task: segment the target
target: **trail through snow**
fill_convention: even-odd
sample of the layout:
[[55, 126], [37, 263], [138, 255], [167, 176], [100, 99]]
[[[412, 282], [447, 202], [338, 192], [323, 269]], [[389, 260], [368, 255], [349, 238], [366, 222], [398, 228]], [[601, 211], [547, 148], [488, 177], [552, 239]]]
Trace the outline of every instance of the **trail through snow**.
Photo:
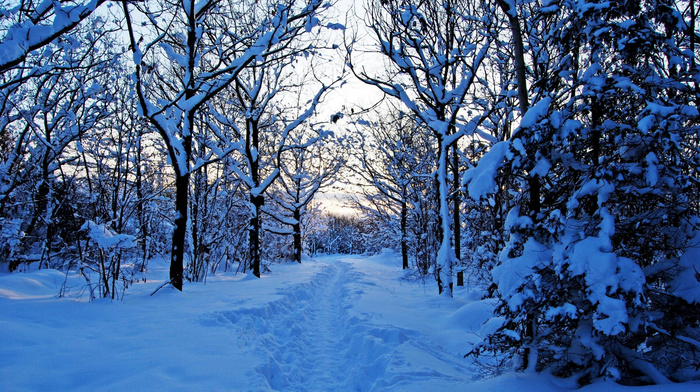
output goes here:
[[[361, 286], [377, 288], [376, 283], [362, 278], [368, 276], [355, 270], [351, 263], [336, 260], [328, 263], [309, 281], [290, 288], [281, 299], [258, 307], [220, 313], [213, 317], [225, 324], [230, 323], [242, 338], [241, 348], [253, 351], [253, 355], [267, 358], [255, 370], [264, 377], [265, 384], [260, 387], [283, 391], [390, 391], [423, 390], [428, 385], [432, 390], [441, 384], [457, 385], [474, 373], [467, 367], [468, 361], [459, 361], [416, 331], [403, 329], [393, 324], [376, 324], [368, 314], [353, 314], [353, 305], [365, 292]], [[420, 359], [414, 366], [411, 359]]]

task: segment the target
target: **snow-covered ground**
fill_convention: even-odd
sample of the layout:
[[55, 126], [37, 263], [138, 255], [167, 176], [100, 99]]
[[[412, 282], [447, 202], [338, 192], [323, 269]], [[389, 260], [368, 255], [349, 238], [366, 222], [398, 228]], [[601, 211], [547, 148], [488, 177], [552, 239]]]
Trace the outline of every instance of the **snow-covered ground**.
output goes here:
[[[506, 369], [503, 375], [483, 381], [483, 373], [492, 371], [462, 357], [489, 314], [491, 305], [467, 289], [456, 290], [454, 299], [439, 297], [434, 283], [404, 280], [399, 258], [388, 252], [372, 257], [332, 256], [305, 260], [304, 264], [273, 265], [273, 272], [258, 280], [242, 274], [210, 277], [206, 284], [187, 284], [182, 293], [167, 288], [150, 295], [168, 273], [165, 265], [151, 264], [151, 280], [130, 287], [122, 301], [101, 300], [89, 303], [79, 297], [84, 283], [76, 276], [69, 276], [67, 297], [56, 297], [66, 275], [52, 270], [0, 275], [0, 390], [5, 391], [460, 391], [518, 391], [555, 392], [573, 389], [571, 383], [544, 375], [515, 373]], [[700, 390], [700, 383], [637, 388], [643, 392]], [[588, 392], [630, 391], [634, 389], [600, 382], [582, 389]]]

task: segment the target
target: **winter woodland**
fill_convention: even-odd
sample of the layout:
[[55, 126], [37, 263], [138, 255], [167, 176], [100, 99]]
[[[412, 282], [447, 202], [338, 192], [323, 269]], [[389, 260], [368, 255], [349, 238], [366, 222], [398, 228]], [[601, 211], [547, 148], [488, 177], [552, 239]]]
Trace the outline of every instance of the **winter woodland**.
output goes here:
[[[207, 311], [204, 322], [248, 327], [271, 334], [289, 328], [278, 340], [240, 334], [245, 343], [298, 351], [257, 369], [247, 385], [211, 384], [211, 389], [292, 390], [440, 390], [513, 388], [508, 380], [492, 385], [477, 380], [503, 374], [538, 374], [511, 384], [541, 390], [541, 385], [591, 386], [601, 382], [635, 385], [682, 383], [696, 386], [700, 376], [700, 64], [700, 3], [677, 0], [602, 1], [594, 0], [198, 0], [7, 0], [0, 5], [0, 305], [9, 329], [21, 337], [22, 314], [70, 308], [77, 320], [115, 317], [94, 302], [122, 303], [134, 298], [160, 304], [159, 318], [200, 317], [177, 308]], [[406, 283], [395, 306], [435, 327], [429, 332], [447, 351], [420, 343], [428, 330], [391, 313], [392, 327], [381, 329], [362, 317], [383, 307], [367, 304], [367, 287], [388, 287]], [[391, 354], [398, 358], [431, 357], [449, 370], [410, 371], [376, 361]], [[216, 310], [223, 297], [267, 304], [267, 310]], [[29, 289], [24, 279], [60, 281], [49, 302], [31, 303], [51, 290]], [[353, 213], [338, 212], [318, 198], [321, 193], [340, 193]], [[298, 375], [306, 369], [288, 358], [304, 358], [318, 372], [312, 380]], [[288, 337], [309, 327], [315, 334], [302, 344]], [[342, 353], [343, 366], [324, 366], [337, 353]], [[363, 371], [356, 377], [342, 372], [355, 367]], [[295, 306], [304, 310], [304, 317], [292, 317]], [[257, 295], [243, 300], [238, 288]], [[328, 346], [335, 335], [345, 344]], [[53, 385], [70, 391], [78, 384]], [[408, 344], [424, 354], [411, 356]]]

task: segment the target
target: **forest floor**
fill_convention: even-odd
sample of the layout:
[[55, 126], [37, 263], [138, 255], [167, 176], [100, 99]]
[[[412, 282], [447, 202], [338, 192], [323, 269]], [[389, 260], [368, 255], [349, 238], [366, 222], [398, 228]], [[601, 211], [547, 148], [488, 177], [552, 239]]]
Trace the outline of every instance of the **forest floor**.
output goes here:
[[[51, 270], [0, 275], [0, 390], [5, 391], [375, 391], [517, 391], [556, 392], [574, 389], [573, 383], [546, 375], [518, 373], [463, 357], [490, 315], [492, 303], [480, 300], [481, 293], [476, 284], [457, 289], [453, 299], [437, 295], [435, 282], [407, 276], [400, 268], [400, 258], [390, 252], [371, 257], [351, 256], [329, 256], [305, 260], [303, 264], [272, 265], [272, 271], [259, 280], [245, 274], [222, 274], [208, 278], [206, 283], [188, 283], [181, 293], [167, 287], [150, 296], [168, 274], [165, 263], [152, 262], [147, 280], [129, 287], [121, 301], [100, 300], [87, 303], [82, 279]], [[640, 388], [645, 392], [698, 390], [698, 382], [678, 385]], [[606, 381], [582, 389], [588, 392], [633, 391]], [[66, 296], [56, 297], [65, 281]]]

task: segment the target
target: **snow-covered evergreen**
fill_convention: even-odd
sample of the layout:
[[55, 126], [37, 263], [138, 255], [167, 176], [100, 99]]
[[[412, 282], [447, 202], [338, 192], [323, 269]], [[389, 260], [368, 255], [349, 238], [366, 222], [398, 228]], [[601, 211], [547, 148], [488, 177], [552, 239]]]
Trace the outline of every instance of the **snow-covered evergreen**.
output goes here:
[[[520, 11], [537, 25], [550, 26], [548, 47], [532, 48], [542, 57], [533, 59], [534, 67], [548, 68], [550, 73], [530, 90], [537, 101], [523, 117], [511, 139], [495, 146], [465, 178], [471, 197], [482, 198], [495, 191], [494, 177], [517, 174], [523, 182], [513, 186], [524, 191], [514, 200], [504, 227], [509, 235], [499, 254], [498, 265], [493, 271], [493, 293], [499, 300], [500, 327], [473, 349], [475, 354], [484, 350], [520, 353], [533, 369], [546, 369], [565, 376], [574, 375], [584, 384], [598, 378], [659, 383], [696, 378], [698, 323], [700, 314], [693, 299], [674, 293], [673, 272], [683, 268], [686, 252], [693, 253], [697, 213], [694, 163], [698, 158], [696, 148], [686, 148], [696, 140], [697, 119], [694, 58], [689, 55], [681, 14], [670, 4], [650, 2], [636, 3], [564, 3], [533, 9], [521, 7]], [[530, 29], [530, 34], [546, 32]]]

